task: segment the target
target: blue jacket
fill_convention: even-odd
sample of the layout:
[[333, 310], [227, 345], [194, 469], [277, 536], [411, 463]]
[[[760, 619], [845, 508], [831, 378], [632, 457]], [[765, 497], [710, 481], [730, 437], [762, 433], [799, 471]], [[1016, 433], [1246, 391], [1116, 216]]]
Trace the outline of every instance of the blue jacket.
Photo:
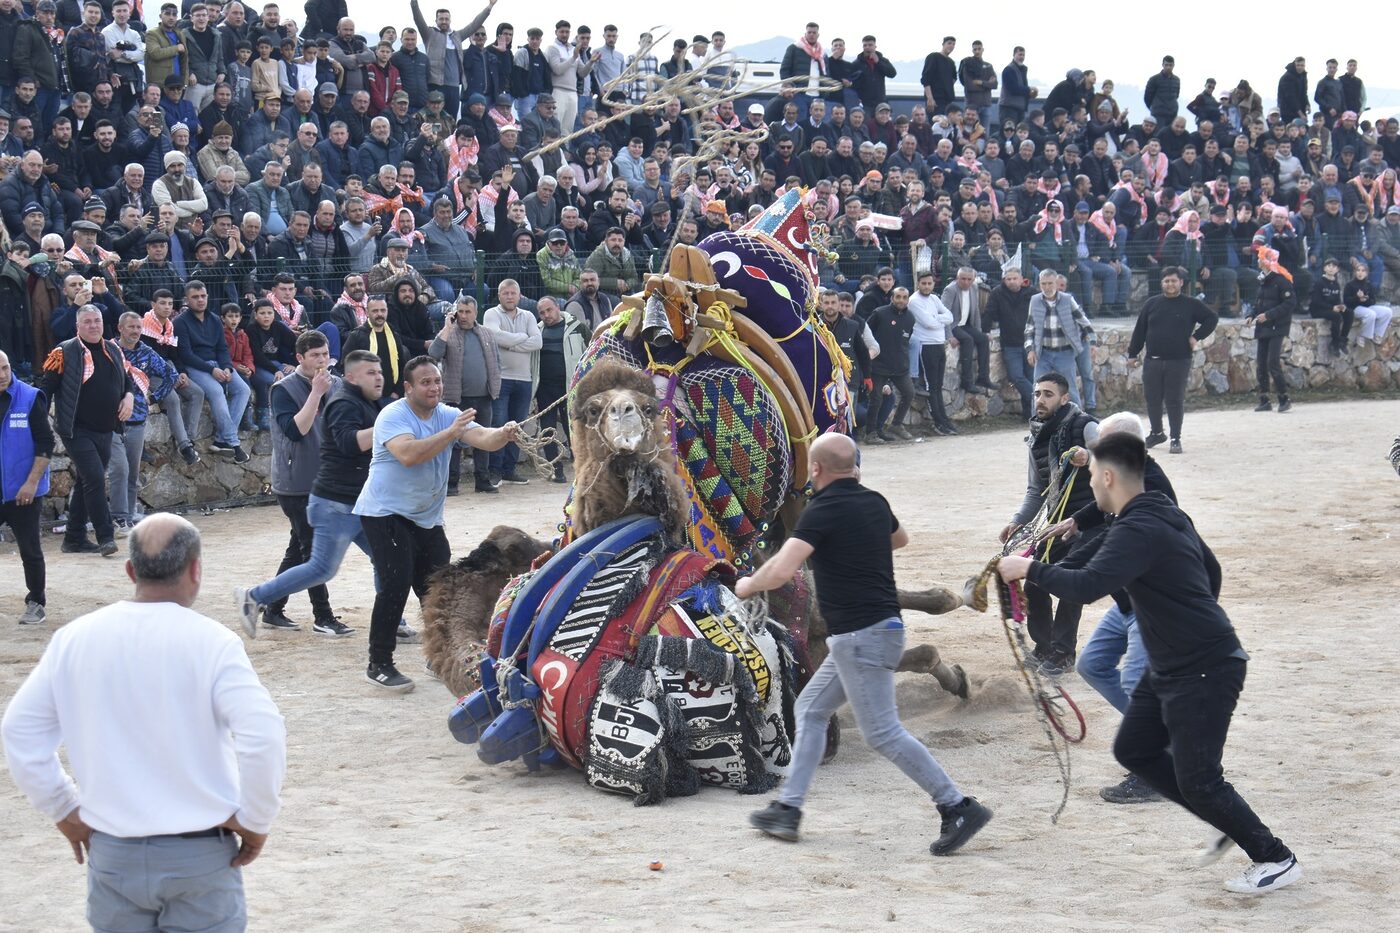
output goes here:
[[[12, 502], [27, 479], [36, 457], [36, 450], [28, 419], [36, 401], [42, 398], [40, 390], [14, 377], [9, 385], [10, 405], [4, 421], [0, 423], [0, 501]], [[36, 488], [36, 498], [45, 495], [49, 490], [50, 471], [46, 468]]]
[[130, 349], [122, 347], [128, 363], [143, 372], [148, 378], [152, 387], [149, 396], [142, 392], [133, 393], [133, 410], [128, 424], [140, 424], [145, 422], [149, 415], [149, 406], [161, 402], [173, 388], [179, 373], [172, 364], [161, 356], [146, 342], [138, 341], [135, 347]]
[[208, 373], [216, 369], [231, 369], [231, 358], [224, 334], [223, 321], [213, 309], [206, 310], [203, 322], [198, 321], [193, 313], [186, 309], [174, 318], [174, 331], [178, 341], [178, 357], [181, 367], [187, 371], [194, 370]]
[[357, 151], [355, 159], [355, 170], [366, 184], [377, 175], [381, 166], [388, 164], [397, 165], [402, 159], [402, 148], [391, 139], [387, 144], [381, 143], [369, 136]]

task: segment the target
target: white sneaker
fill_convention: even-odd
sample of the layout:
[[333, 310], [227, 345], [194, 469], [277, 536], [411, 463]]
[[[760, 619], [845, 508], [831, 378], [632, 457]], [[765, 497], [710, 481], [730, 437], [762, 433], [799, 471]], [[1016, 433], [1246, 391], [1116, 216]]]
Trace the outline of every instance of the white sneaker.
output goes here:
[[44, 606], [31, 600], [27, 600], [25, 611], [18, 619], [18, 623], [22, 625], [36, 625], [43, 624], [46, 619], [46, 611]]
[[261, 608], [249, 595], [249, 588], [237, 586], [234, 590], [235, 603], [239, 613], [241, 625], [246, 636], [251, 640], [257, 639], [258, 619]]
[[1212, 865], [1237, 844], [1227, 835], [1221, 834], [1211, 838], [1197, 853], [1197, 866], [1202, 867]]
[[1301, 869], [1295, 856], [1291, 856], [1288, 860], [1281, 862], [1254, 863], [1240, 875], [1225, 882], [1225, 889], [1233, 893], [1246, 894], [1269, 893], [1290, 884], [1301, 877]]
[[133, 526], [131, 522], [127, 520], [118, 520], [114, 522], [114, 528], [115, 536], [119, 538], [125, 538], [130, 535]]

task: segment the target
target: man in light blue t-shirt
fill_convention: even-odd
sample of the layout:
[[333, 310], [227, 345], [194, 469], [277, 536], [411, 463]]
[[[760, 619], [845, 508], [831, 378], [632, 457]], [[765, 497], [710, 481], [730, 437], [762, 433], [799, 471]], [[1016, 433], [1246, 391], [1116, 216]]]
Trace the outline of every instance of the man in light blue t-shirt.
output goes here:
[[372, 611], [367, 676], [371, 683], [402, 694], [413, 690], [413, 681], [398, 672], [393, 662], [397, 628], [411, 587], [421, 601], [426, 598], [428, 576], [450, 561], [450, 548], [442, 525], [451, 453], [455, 443], [494, 452], [519, 436], [514, 420], [492, 430], [475, 424], [475, 409], [458, 410], [442, 403], [442, 376], [437, 360], [425, 355], [413, 358], [404, 367], [404, 398], [385, 407], [375, 420], [371, 461], [367, 480], [353, 511], [359, 515], [380, 585]]

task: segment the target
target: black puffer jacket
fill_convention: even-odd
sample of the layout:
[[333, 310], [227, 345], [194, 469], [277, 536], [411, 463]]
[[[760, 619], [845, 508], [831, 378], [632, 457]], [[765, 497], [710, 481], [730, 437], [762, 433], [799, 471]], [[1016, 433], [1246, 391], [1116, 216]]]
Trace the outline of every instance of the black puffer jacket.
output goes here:
[[1262, 277], [1255, 303], [1255, 337], [1279, 337], [1288, 335], [1297, 303], [1296, 291], [1292, 282], [1278, 272], [1270, 272]]

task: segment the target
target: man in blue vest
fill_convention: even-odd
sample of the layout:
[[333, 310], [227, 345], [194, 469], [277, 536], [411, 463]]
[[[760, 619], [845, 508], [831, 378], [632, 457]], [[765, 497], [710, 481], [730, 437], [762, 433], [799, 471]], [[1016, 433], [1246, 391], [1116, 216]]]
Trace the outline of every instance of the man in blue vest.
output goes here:
[[54, 438], [48, 419], [48, 402], [41, 391], [13, 377], [9, 356], [0, 351], [0, 523], [8, 525], [17, 539], [27, 588], [26, 607], [18, 622], [27, 625], [42, 624], [46, 617], [46, 569], [40, 538], [40, 501], [49, 490], [49, 464], [54, 448]]

